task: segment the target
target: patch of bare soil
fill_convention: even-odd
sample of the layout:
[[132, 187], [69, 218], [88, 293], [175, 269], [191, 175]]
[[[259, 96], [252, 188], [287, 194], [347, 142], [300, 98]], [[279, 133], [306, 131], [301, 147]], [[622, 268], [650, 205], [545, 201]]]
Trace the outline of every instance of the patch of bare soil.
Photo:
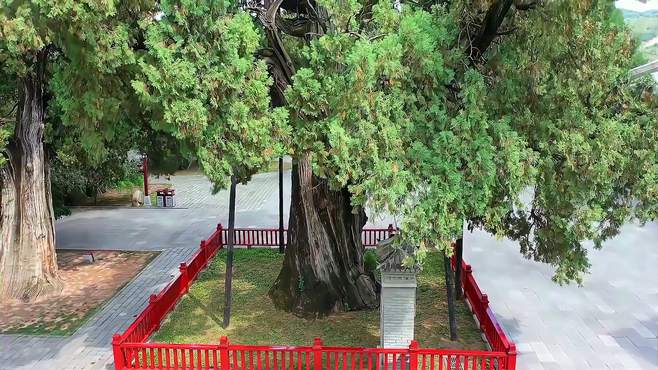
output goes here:
[[94, 251], [93, 256], [95, 261], [91, 262], [88, 253], [84, 251], [58, 251], [58, 264], [61, 277], [64, 283], [64, 288], [60, 295], [42, 298], [34, 302], [6, 301], [0, 302], [0, 333], [67, 335], [71, 334], [85, 322], [90, 316], [145, 267], [157, 254], [156, 252]]

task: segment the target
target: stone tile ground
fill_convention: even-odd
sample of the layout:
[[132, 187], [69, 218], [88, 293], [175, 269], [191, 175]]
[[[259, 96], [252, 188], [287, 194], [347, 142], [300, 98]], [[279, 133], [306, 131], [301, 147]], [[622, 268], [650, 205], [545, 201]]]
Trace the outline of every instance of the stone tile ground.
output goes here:
[[[488, 293], [493, 308], [512, 338], [517, 342], [520, 353], [517, 370], [641, 369], [658, 370], [658, 271], [658, 225], [653, 223], [641, 228], [630, 224], [601, 251], [591, 252], [592, 272], [581, 288], [572, 286], [560, 287], [551, 282], [551, 269], [547, 266], [523, 259], [518, 252], [518, 246], [510, 241], [500, 241], [483, 233], [466, 234], [466, 259], [472, 264], [480, 286]], [[57, 223], [57, 243], [62, 248], [153, 250], [164, 250], [156, 259], [97, 314], [71, 337], [59, 338], [0, 335], [0, 369], [111, 369], [111, 335], [124, 329], [146, 304], [149, 294], [162, 288], [176, 272], [178, 263], [193, 253], [199, 242], [219, 222], [226, 222], [228, 196], [225, 191], [215, 195], [209, 194], [210, 184], [202, 178], [173, 177], [179, 202], [187, 209], [126, 209], [77, 211], [71, 216]], [[242, 226], [272, 226], [278, 224], [277, 173], [257, 175], [248, 186], [238, 186], [238, 209], [236, 213], [236, 224]], [[288, 212], [290, 181], [287, 171], [285, 187], [285, 220]], [[387, 225], [390, 220], [371, 218], [369, 225]]]
[[658, 223], [650, 223], [645, 226], [626, 225], [619, 236], [605, 244], [602, 250], [589, 250], [591, 273], [586, 276], [583, 286], [558, 286], [551, 281], [552, 269], [548, 266], [527, 260], [520, 255], [518, 245], [508, 240], [496, 240], [483, 232], [465, 233], [465, 258], [472, 264], [478, 284], [489, 296], [492, 308], [517, 346], [519, 353], [518, 368], [523, 370], [564, 369], [658, 369]]

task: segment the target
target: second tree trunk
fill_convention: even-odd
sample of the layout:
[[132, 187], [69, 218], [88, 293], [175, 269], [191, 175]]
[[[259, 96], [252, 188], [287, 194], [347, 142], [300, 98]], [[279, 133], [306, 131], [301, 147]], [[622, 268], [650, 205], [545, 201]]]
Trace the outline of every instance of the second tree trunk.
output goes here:
[[0, 297], [8, 297], [28, 301], [60, 290], [62, 285], [57, 273], [57, 262], [55, 252], [54, 217], [50, 187], [49, 171], [43, 147], [44, 121], [44, 76], [47, 53], [43, 51], [38, 54], [37, 62], [33, 70], [20, 80], [18, 116], [13, 136], [6, 151], [8, 161], [0, 170]]

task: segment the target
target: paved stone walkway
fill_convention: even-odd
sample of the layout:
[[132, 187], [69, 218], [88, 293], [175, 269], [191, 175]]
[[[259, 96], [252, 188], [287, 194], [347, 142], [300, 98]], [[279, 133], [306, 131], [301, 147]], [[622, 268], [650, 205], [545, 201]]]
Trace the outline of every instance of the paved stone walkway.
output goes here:
[[[201, 173], [192, 174], [182, 176], [172, 176], [171, 182], [178, 191], [177, 200], [177, 207], [200, 209], [215, 209], [220, 205], [224, 208], [221, 214], [225, 214], [228, 210], [228, 190], [224, 190], [212, 195], [212, 186]], [[236, 191], [236, 212], [260, 211], [264, 209], [266, 204], [274, 201], [273, 214], [278, 216], [278, 173], [272, 172], [255, 175], [247, 185], [238, 184]], [[289, 200], [290, 190], [290, 171], [286, 171], [284, 178], [284, 195]]]
[[[517, 370], [641, 369], [658, 370], [658, 247], [658, 224], [652, 223], [642, 228], [628, 224], [620, 236], [611, 241], [600, 251], [591, 251], [592, 270], [583, 287], [568, 286], [561, 287], [551, 282], [551, 267], [523, 259], [515, 242], [500, 241], [484, 233], [467, 233], [465, 240], [465, 258], [472, 264], [479, 283], [490, 299], [493, 308], [506, 330], [517, 344], [520, 353]], [[214, 195], [209, 194], [210, 185], [204, 178], [191, 176], [171, 178], [177, 189], [178, 205], [187, 208], [175, 209], [96, 209], [78, 210], [71, 216], [56, 222], [58, 248], [98, 249], [163, 250], [160, 255], [73, 336], [66, 338], [0, 335], [0, 369], [110, 369], [112, 358], [110, 342], [112, 334], [123, 330], [146, 305], [149, 294], [160, 290], [177, 272], [178, 263], [188, 258], [217, 222], [226, 223], [228, 193], [224, 191]], [[250, 185], [238, 187], [238, 208], [236, 214], [236, 224], [242, 226], [277, 226], [278, 220], [277, 173], [256, 175]], [[289, 171], [285, 185], [286, 221], [289, 201]], [[368, 224], [388, 225], [389, 220], [372, 218]]]
[[552, 269], [548, 266], [524, 259], [520, 254], [516, 243], [506, 240], [498, 240], [482, 232], [465, 234], [465, 258], [472, 266], [479, 285], [488, 294], [492, 308], [511, 337], [518, 344], [518, 370], [644, 369], [658, 369], [658, 223], [650, 223], [643, 227], [626, 224], [621, 234], [597, 251], [590, 248], [591, 274], [586, 276], [583, 286], [559, 286], [551, 281]]
[[[211, 184], [205, 177], [194, 174], [183, 176], [173, 176], [170, 181], [177, 190], [177, 206], [182, 208], [169, 209], [165, 208], [118, 208], [109, 210], [100, 208], [76, 209], [72, 215], [57, 222], [56, 235], [58, 248], [81, 249], [160, 250], [170, 248], [178, 248], [192, 245], [197, 246], [202, 238], [208, 236], [219, 222], [227, 226], [228, 206], [228, 190], [223, 190], [215, 195], [211, 194]], [[247, 185], [238, 185], [236, 191], [236, 225], [243, 227], [278, 227], [278, 173], [273, 173], [257, 174]], [[290, 198], [290, 172], [286, 171], [284, 178], [284, 219], [287, 224]]]

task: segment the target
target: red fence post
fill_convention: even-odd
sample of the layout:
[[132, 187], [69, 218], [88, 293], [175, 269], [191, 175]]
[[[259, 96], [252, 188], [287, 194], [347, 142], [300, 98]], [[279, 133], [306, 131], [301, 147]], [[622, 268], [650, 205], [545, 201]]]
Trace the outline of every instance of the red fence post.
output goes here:
[[[409, 358], [410, 364], [409, 369], [412, 370], [418, 370], [418, 356], [417, 352], [418, 348], [418, 343], [415, 339], [410, 342], [409, 349]], [[420, 369], [423, 370], [425, 369]]]
[[[486, 327], [485, 326], [485, 320], [483, 319], [487, 314], [487, 310], [489, 302], [487, 294], [482, 294], [481, 299], [481, 309], [477, 310], [478, 311], [479, 311], [476, 315], [480, 324], [480, 329], [482, 333], [484, 333], [487, 338], [487, 341], [490, 341], [489, 334]], [[493, 348], [492, 348], [494, 350], [498, 350]]]
[[511, 343], [509, 348], [507, 351], [507, 370], [516, 370], [516, 359], [517, 355], [515, 343]]
[[203, 259], [204, 263], [203, 264], [204, 268], [207, 267], [209, 258], [210, 257], [208, 252], [207, 249], [207, 244], [206, 240], [201, 240], [200, 245], [200, 249], [202, 257], [203, 255]]
[[181, 283], [182, 285], [181, 290], [181, 294], [184, 294], [188, 292], [189, 288], [189, 283], [188, 268], [186, 262], [181, 262], [179, 268], [181, 276]]
[[123, 354], [120, 347], [121, 337], [119, 334], [114, 334], [112, 338], [113, 356], [114, 358], [115, 370], [123, 370], [125, 367], [125, 363]]
[[219, 348], [220, 356], [220, 370], [230, 370], [231, 368], [229, 361], [229, 344], [228, 340], [226, 336], [222, 336], [220, 339], [220, 344]]
[[161, 312], [161, 308], [157, 303], [157, 297], [154, 293], [149, 296], [149, 304], [151, 307], [151, 309], [157, 319], [157, 324], [156, 324], [154, 329], [152, 330], [156, 331], [159, 330], [161, 321], [162, 321], [162, 317], [165, 313]]
[[322, 338], [314, 338], [313, 349], [313, 354], [314, 366], [313, 370], [323, 370], [322, 361], [322, 349], [323, 343], [321, 339]]

